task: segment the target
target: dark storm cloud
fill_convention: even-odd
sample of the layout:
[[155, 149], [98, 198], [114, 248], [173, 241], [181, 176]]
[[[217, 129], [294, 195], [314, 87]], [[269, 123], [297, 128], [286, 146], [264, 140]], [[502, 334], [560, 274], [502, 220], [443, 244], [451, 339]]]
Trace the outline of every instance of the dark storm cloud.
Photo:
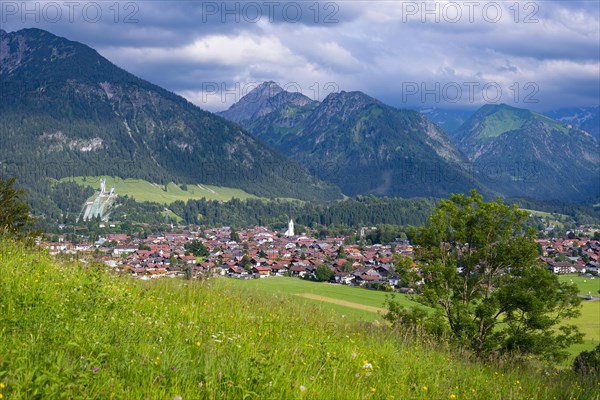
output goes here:
[[[598, 1], [541, 1], [537, 2], [461, 1], [361, 1], [211, 2], [201, 1], [77, 2], [72, 16], [64, 12], [66, 2], [3, 2], [0, 6], [0, 27], [10, 31], [28, 27], [36, 27], [89, 45], [116, 64], [141, 77], [184, 95], [202, 107], [211, 110], [225, 109], [236, 99], [230, 92], [250, 82], [270, 80], [297, 84], [308, 97], [321, 99], [334, 87], [343, 90], [360, 90], [396, 106], [478, 106], [491, 99], [480, 92], [485, 85], [498, 85], [503, 91], [502, 101], [525, 107], [540, 109], [579, 105], [598, 104], [600, 81], [600, 6]], [[476, 82], [479, 88], [471, 99], [465, 91], [456, 101], [450, 102], [442, 96], [457, 86], [467, 91]], [[535, 103], [523, 103], [523, 87], [537, 87]], [[205, 96], [207, 84], [230, 91], [228, 96]], [[51, 13], [56, 4], [64, 9], [60, 19]], [[447, 91], [423, 96], [420, 90]], [[98, 4], [102, 15], [95, 13]]]

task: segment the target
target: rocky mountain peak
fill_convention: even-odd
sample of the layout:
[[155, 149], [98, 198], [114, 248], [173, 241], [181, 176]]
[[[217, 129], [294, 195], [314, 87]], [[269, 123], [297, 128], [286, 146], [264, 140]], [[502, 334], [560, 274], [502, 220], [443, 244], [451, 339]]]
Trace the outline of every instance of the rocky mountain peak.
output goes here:
[[231, 106], [228, 110], [216, 113], [225, 118], [238, 123], [267, 115], [280, 108], [286, 105], [290, 105], [303, 106], [312, 102], [312, 100], [301, 93], [295, 92], [289, 92], [285, 90], [274, 81], [268, 81], [262, 83], [245, 95], [236, 103]]

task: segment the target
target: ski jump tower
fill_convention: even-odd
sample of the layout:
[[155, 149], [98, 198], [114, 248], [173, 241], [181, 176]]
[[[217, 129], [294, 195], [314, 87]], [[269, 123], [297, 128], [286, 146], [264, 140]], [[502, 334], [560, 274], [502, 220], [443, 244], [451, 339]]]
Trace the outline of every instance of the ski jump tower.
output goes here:
[[108, 194], [106, 191], [106, 180], [102, 179], [100, 182], [100, 191], [97, 195], [93, 196], [85, 203], [81, 214], [83, 214], [83, 221], [88, 221], [99, 216], [102, 221], [108, 221], [109, 212], [117, 196], [113, 186]]

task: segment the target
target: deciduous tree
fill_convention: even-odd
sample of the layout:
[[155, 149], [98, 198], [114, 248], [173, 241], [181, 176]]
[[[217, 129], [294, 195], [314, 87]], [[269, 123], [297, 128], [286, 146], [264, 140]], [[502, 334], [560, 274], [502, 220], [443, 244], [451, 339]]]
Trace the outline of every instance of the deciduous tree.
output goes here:
[[[500, 200], [486, 202], [475, 190], [469, 195], [452, 195], [449, 200], [442, 200], [429, 218], [426, 225], [411, 233], [415, 246], [415, 263], [399, 262], [396, 268], [418, 293], [415, 297], [416, 301], [432, 309], [430, 319], [442, 316], [448, 332], [459, 341], [471, 347], [479, 355], [500, 351], [535, 354], [551, 360], [558, 360], [567, 355], [565, 350], [571, 343], [581, 341], [581, 336], [576, 327], [564, 324], [566, 320], [579, 314], [580, 299], [574, 286], [560, 283], [555, 275], [538, 263], [537, 247], [534, 239], [535, 231], [522, 229], [528, 214], [513, 206], [506, 205]], [[395, 306], [396, 320], [402, 320], [405, 309]]]

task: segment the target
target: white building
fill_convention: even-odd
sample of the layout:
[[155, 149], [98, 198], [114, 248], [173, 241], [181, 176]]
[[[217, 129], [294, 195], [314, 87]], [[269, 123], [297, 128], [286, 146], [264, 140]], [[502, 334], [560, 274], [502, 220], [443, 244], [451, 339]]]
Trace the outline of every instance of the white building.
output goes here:
[[292, 219], [290, 219], [288, 223], [288, 228], [284, 234], [286, 237], [290, 237], [294, 236], [294, 223]]

